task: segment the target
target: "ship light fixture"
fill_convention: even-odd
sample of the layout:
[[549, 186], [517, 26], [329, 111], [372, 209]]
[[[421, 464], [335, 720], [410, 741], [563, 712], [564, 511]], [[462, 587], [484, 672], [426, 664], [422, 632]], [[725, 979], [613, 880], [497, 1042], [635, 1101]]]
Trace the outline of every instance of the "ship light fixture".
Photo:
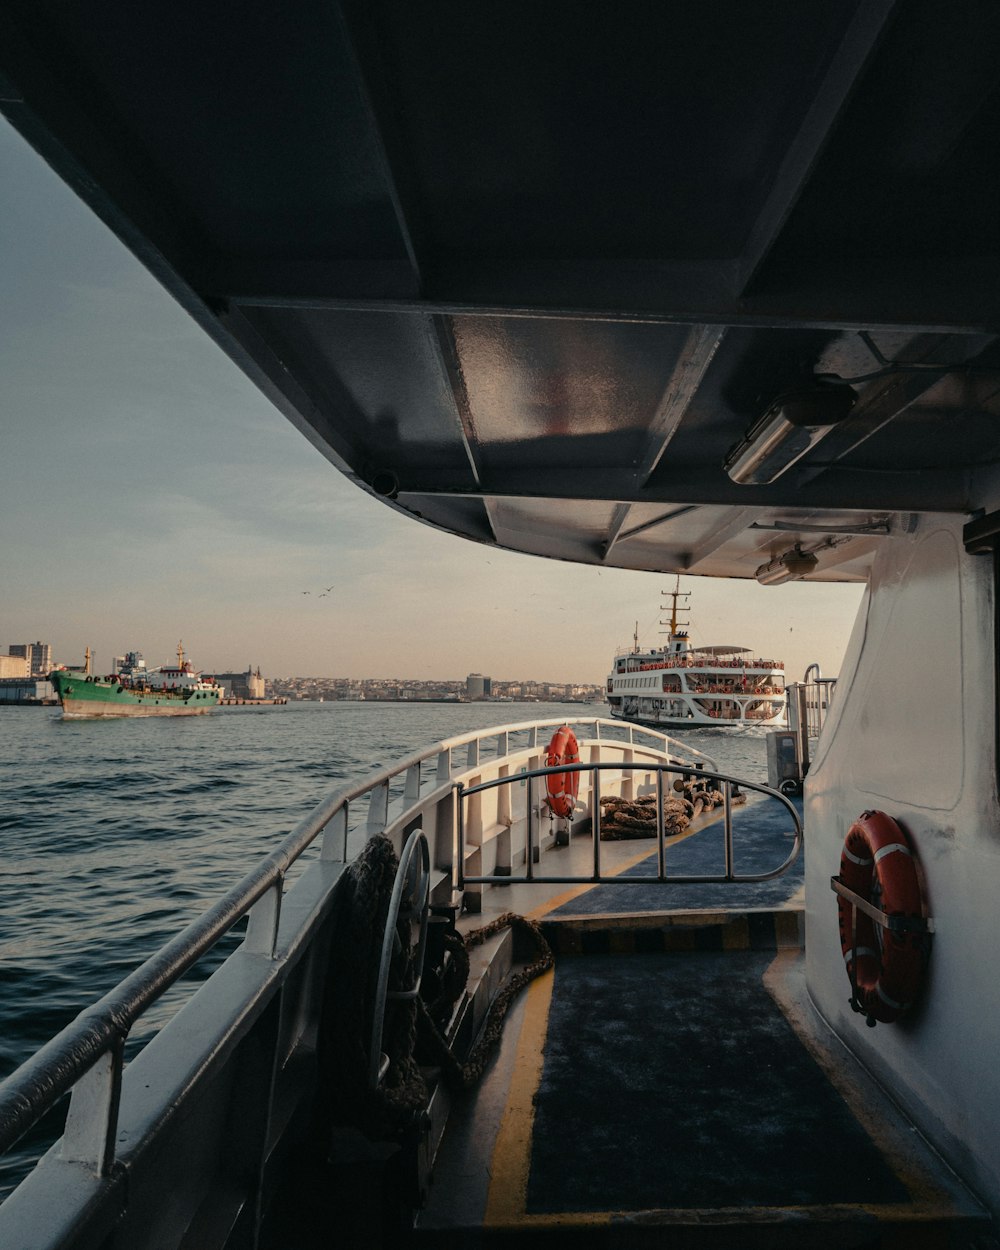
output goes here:
[[750, 426], [742, 440], [731, 448], [723, 463], [724, 470], [735, 483], [750, 485], [763, 485], [772, 482], [794, 464], [847, 415], [856, 402], [857, 394], [849, 385], [816, 382], [811, 386], [785, 394], [774, 401], [759, 419]]
[[818, 560], [814, 553], [803, 551], [797, 547], [757, 568], [755, 576], [759, 583], [766, 586], [780, 585], [787, 582], [804, 578], [816, 568]]

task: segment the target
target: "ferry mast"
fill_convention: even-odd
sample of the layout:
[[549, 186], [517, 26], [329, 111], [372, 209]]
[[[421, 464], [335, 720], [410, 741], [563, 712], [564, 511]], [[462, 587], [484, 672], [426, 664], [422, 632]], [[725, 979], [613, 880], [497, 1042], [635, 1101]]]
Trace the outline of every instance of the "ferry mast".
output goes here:
[[[689, 599], [691, 592], [680, 592], [678, 574], [673, 591], [661, 591], [661, 596], [671, 598], [671, 613], [669, 622], [665, 620], [660, 620], [660, 625], [669, 625], [668, 642], [668, 651], [676, 653], [682, 649], [682, 643], [688, 643], [687, 627], [689, 623], [678, 619], [678, 611], [689, 611], [687, 603], [679, 609], [678, 604], [679, 599]], [[683, 629], [683, 633], [678, 633], [679, 625]]]

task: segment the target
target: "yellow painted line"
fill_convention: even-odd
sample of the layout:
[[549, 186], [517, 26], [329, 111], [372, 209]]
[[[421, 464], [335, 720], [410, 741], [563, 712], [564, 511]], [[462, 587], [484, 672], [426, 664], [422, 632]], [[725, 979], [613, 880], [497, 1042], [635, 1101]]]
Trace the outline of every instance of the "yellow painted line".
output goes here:
[[490, 1228], [591, 1224], [611, 1222], [614, 1212], [556, 1214], [529, 1216], [526, 1211], [535, 1107], [534, 1102], [541, 1081], [544, 1059], [544, 1045], [554, 982], [554, 970], [550, 970], [530, 984], [514, 1065], [512, 1079], [491, 1162], [491, 1175], [483, 1226]]
[[555, 974], [551, 969], [529, 985], [524, 1017], [518, 1041], [510, 1089], [494, 1147], [485, 1216], [486, 1226], [501, 1226], [509, 1224], [524, 1216], [530, 1163], [535, 1098], [541, 1079], [544, 1055], [544, 1045]]
[[[572, 887], [527, 913], [527, 918], [537, 921], [552, 911], [577, 898], [604, 882], [593, 882]], [[655, 843], [651, 850], [648, 846], [631, 858], [608, 870], [609, 877], [615, 877], [656, 854]], [[665, 846], [670, 847], [704, 830], [721, 818], [722, 812], [720, 808], [697, 827], [665, 839]], [[648, 845], [649, 839], [643, 839]]]
[[735, 1230], [744, 1225], [750, 1230], [766, 1225], [787, 1227], [788, 1217], [840, 1220], [848, 1223], [862, 1216], [878, 1221], [894, 1221], [917, 1225], [924, 1221], [936, 1221], [956, 1214], [953, 1208], [931, 1204], [882, 1204], [861, 1202], [856, 1204], [807, 1204], [795, 1203], [769, 1207], [665, 1208], [623, 1209], [586, 1212], [525, 1214], [502, 1225], [522, 1230], [607, 1224], [615, 1220], [632, 1220], [641, 1216], [644, 1227], [654, 1223], [668, 1229], [671, 1225], [702, 1225], [707, 1222], [718, 1228], [730, 1224]]

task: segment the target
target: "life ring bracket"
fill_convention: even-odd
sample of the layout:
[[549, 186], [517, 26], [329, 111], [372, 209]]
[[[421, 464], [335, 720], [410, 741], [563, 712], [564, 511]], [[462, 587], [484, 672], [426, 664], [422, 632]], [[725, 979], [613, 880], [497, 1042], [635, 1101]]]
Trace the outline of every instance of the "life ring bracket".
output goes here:
[[876, 907], [869, 901], [846, 886], [837, 875], [830, 878], [831, 889], [846, 900], [855, 908], [862, 911], [878, 924], [892, 932], [935, 933], [934, 919], [924, 917], [888, 915]]
[[862, 913], [883, 929], [893, 934], [913, 934], [925, 936], [935, 933], [934, 919], [925, 916], [905, 915], [889, 915], [874, 905], [870, 900], [848, 887], [839, 876], [835, 875], [830, 878], [831, 889], [851, 908], [850, 942], [845, 949], [845, 957], [848, 963], [851, 991], [849, 1005], [854, 1012], [864, 1015], [868, 1026], [875, 1027], [878, 1022], [859, 992], [859, 984], [857, 976], [858, 942], [858, 912]]

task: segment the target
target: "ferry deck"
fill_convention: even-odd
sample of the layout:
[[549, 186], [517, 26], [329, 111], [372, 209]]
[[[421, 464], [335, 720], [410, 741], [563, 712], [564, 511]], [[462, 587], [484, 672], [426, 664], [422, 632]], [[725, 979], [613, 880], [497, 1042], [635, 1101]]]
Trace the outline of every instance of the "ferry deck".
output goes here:
[[[695, 917], [668, 898], [633, 920], [644, 886], [605, 882], [575, 897], [497, 882], [460, 923], [476, 926], [494, 905], [539, 915], [557, 947], [555, 973], [531, 983], [478, 1096], [436, 1096], [412, 1150], [359, 1160], [347, 1141], [297, 1154], [328, 1072], [316, 1059], [325, 970], [350, 862], [346, 798], [331, 799], [204, 919], [26, 1065], [0, 1099], [0, 1139], [7, 1145], [72, 1089], [64, 1141], [0, 1208], [3, 1250], [228, 1250], [394, 1241], [415, 1210], [417, 1241], [602, 1244], [992, 1246], [1000, 1223], [1000, 986], [995, 971], [1000, 815], [1000, 182], [1000, 8], [970, 0], [811, 0], [612, 6], [303, 1], [295, 5], [75, 4], [13, 0], [0, 10], [0, 110], [320, 454], [369, 496], [406, 516], [482, 545], [611, 569], [752, 580], [767, 588], [802, 580], [866, 583], [835, 703], [806, 784], [805, 955], [793, 896]], [[919, 1002], [871, 1030], [853, 1008], [831, 885], [853, 824], [874, 809], [898, 823], [922, 872], [934, 939]], [[453, 843], [454, 779], [446, 766], [426, 805], [416, 764], [400, 783], [429, 837], [435, 905], [447, 906], [457, 878], [516, 867], [505, 829]], [[249, 912], [246, 941], [123, 1073], [123, 1037], [150, 1000]], [[501, 938], [467, 1010], [473, 1023], [513, 953]], [[388, 779], [362, 832], [407, 840], [388, 818]], [[287, 867], [321, 833], [323, 850], [286, 893]], [[543, 859], [591, 858], [575, 836]]]
[[[722, 811], [702, 813], [683, 834], [665, 839], [664, 864], [670, 876], [696, 878], [691, 884], [656, 882], [657, 852], [647, 840], [616, 841], [601, 847], [603, 884], [524, 881], [524, 866], [503, 886], [486, 887], [457, 925], [466, 934], [514, 912], [537, 922], [554, 955], [554, 968], [533, 979], [513, 1002], [497, 1049], [470, 1090], [450, 1092], [438, 1069], [426, 1069], [432, 1092], [428, 1143], [401, 1166], [416, 1209], [400, 1213], [382, 1187], [399, 1197], [400, 1171], [349, 1137], [336, 1143], [325, 1166], [312, 1157], [273, 1212], [264, 1246], [320, 1250], [354, 1203], [351, 1245], [785, 1247], [974, 1247], [991, 1245], [988, 1213], [858, 1062], [830, 1034], [805, 989], [802, 857], [777, 878], [741, 883], [703, 881], [726, 868]], [[731, 812], [735, 876], [763, 875], [787, 860], [796, 832], [788, 811], [759, 792]], [[474, 1037], [463, 1012], [482, 1022], [486, 1000], [538, 953], [516, 930], [505, 929], [473, 952], [467, 995], [452, 1024], [457, 1049]], [[544, 875], [585, 878], [594, 869], [594, 849], [586, 828], [562, 843], [550, 837], [539, 860]], [[372, 1203], [357, 1207], [358, 1186]]]

